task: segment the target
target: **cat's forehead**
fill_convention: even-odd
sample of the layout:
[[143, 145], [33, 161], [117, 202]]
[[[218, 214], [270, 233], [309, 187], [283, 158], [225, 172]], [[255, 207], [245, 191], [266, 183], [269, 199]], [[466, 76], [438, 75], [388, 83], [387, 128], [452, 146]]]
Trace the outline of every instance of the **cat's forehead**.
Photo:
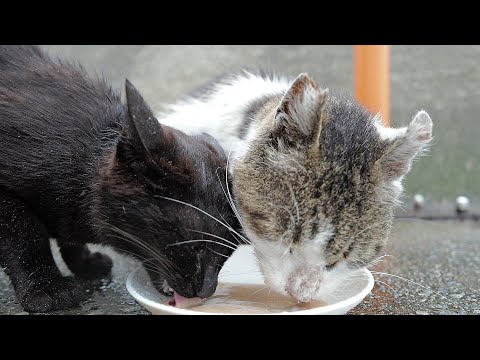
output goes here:
[[334, 97], [329, 100], [326, 109], [326, 117], [322, 132], [321, 142], [322, 148], [322, 153], [325, 159], [332, 162], [348, 164], [352, 166], [367, 166], [380, 158], [388, 144], [387, 140], [381, 137], [377, 127], [378, 121], [374, 115], [368, 111], [362, 106], [346, 98], [338, 97]]
[[326, 171], [335, 171], [344, 172], [350, 170], [358, 171], [362, 174], [372, 171], [376, 161], [384, 154], [389, 141], [382, 132], [383, 127], [379, 126], [379, 122], [376, 116], [357, 103], [346, 97], [333, 96], [328, 99], [323, 120], [319, 143], [301, 145], [280, 150], [276, 141], [264, 143], [269, 138], [271, 126], [268, 122], [264, 124], [263, 132], [257, 137], [260, 141], [251, 141], [246, 154], [249, 162], [269, 167], [272, 171], [288, 173], [292, 170], [303, 173], [311, 169], [318, 169], [321, 164]]

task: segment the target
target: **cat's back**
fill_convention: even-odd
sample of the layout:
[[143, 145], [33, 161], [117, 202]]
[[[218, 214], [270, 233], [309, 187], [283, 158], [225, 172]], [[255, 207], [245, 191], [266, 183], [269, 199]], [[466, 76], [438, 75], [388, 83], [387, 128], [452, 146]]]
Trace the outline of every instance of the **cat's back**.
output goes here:
[[[0, 46], [0, 147], [3, 151], [0, 155], [0, 185], [7, 183], [13, 175], [20, 179], [34, 175], [38, 177], [47, 176], [49, 172], [56, 172], [60, 174], [71, 171], [82, 172], [82, 165], [89, 162], [88, 159], [97, 156], [103, 145], [110, 138], [115, 138], [121, 123], [122, 106], [119, 96], [104, 81], [89, 77], [81, 67], [51, 59], [38, 46]], [[65, 163], [70, 164], [70, 169], [60, 166]]]
[[14, 125], [23, 126], [27, 124], [38, 127], [75, 128], [99, 128], [109, 124], [112, 116], [118, 116], [121, 104], [118, 94], [111, 89], [105, 81], [90, 77], [81, 66], [53, 60], [37, 46], [14, 46], [2, 45], [0, 49], [0, 125]]

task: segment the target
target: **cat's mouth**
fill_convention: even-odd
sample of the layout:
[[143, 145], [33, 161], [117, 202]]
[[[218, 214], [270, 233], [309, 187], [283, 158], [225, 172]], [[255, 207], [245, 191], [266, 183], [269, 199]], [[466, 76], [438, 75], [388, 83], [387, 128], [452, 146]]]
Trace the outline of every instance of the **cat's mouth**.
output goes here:
[[199, 305], [205, 300], [199, 297], [191, 298], [186, 298], [182, 296], [175, 292], [173, 292], [173, 298], [167, 301], [168, 305], [183, 309], [188, 308]]
[[171, 297], [173, 297], [165, 302], [169, 305], [179, 308], [189, 308], [195, 306], [200, 305], [205, 299], [198, 297], [190, 298], [186, 298], [174, 291], [172, 287], [170, 287], [167, 281], [164, 281], [162, 292], [166, 295]]

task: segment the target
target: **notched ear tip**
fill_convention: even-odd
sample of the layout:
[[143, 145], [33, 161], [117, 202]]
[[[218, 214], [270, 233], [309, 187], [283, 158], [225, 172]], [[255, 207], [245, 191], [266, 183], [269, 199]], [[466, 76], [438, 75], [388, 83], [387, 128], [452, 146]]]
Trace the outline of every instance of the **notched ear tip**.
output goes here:
[[309, 74], [305, 72], [300, 73], [297, 77], [297, 79], [310, 78]]
[[302, 73], [297, 76], [297, 77], [293, 82], [292, 86], [299, 84], [302, 84], [304, 87], [308, 85], [315, 89], [319, 89], [318, 88], [315, 82], [311, 76], [307, 73]]
[[409, 125], [408, 130], [410, 132], [415, 132], [416, 140], [424, 142], [430, 141], [432, 137], [432, 131], [433, 123], [430, 117], [426, 111], [422, 110], [415, 115], [413, 119]]
[[329, 93], [329, 89], [327, 88], [323, 89], [322, 88], [319, 92], [320, 103], [322, 107], [325, 105], [327, 98], [328, 100]]

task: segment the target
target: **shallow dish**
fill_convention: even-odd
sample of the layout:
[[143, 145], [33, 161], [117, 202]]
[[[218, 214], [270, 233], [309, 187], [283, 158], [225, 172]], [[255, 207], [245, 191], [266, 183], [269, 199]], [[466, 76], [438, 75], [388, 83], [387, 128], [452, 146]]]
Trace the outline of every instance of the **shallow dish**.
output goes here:
[[[129, 293], [143, 306], [154, 315], [165, 315], [169, 314], [186, 315], [205, 315], [214, 314], [221, 315], [230, 313], [216, 312], [207, 312], [195, 311], [194, 308], [188, 309], [182, 309], [166, 304], [168, 298], [159, 293], [150, 283], [149, 278], [146, 272], [143, 268], [139, 268], [128, 276], [126, 286]], [[345, 314], [360, 303], [371, 291], [374, 284], [374, 280], [372, 274], [366, 269], [361, 269], [355, 283], [349, 283], [347, 287], [341, 292], [342, 296], [337, 298], [333, 301], [325, 300], [326, 305], [305, 310], [276, 312], [278, 313], [265, 312], [265, 314], [272, 315], [293, 315], [298, 314], [302, 315], [307, 314], [324, 315]], [[252, 285], [264, 285], [263, 277], [256, 262], [252, 247], [245, 245], [239, 247], [231, 257], [226, 262], [219, 275], [219, 288], [225, 285], [231, 284]]]

